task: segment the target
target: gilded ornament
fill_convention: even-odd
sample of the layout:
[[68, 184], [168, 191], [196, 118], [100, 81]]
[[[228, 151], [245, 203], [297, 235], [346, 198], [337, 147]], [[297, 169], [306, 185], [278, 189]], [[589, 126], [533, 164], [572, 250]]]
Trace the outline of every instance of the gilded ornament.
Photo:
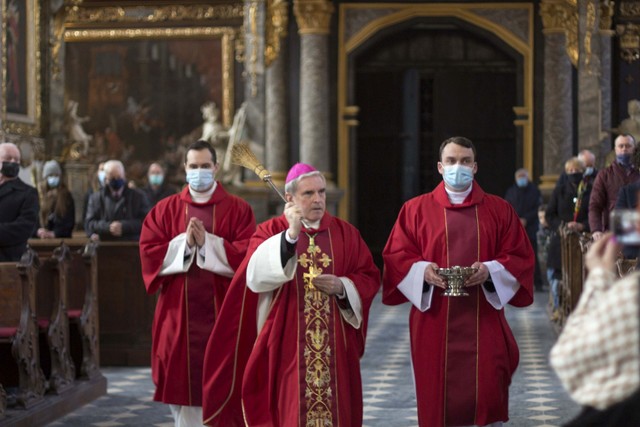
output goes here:
[[619, 25], [616, 27], [616, 31], [619, 36], [620, 52], [621, 58], [628, 63], [631, 63], [636, 60], [640, 59], [640, 25], [629, 23], [625, 25]]
[[140, 6], [128, 7], [94, 7], [76, 8], [69, 11], [68, 23], [86, 26], [88, 24], [121, 22], [122, 23], [154, 23], [172, 21], [193, 21], [235, 19], [242, 19], [244, 12], [241, 4], [224, 4], [222, 5], [180, 5], [145, 7]]
[[281, 0], [267, 0], [267, 14], [265, 30], [265, 38], [266, 42], [265, 49], [265, 65], [268, 66], [277, 58], [280, 50], [281, 40], [287, 35], [288, 17], [288, 2]]
[[334, 7], [332, 3], [325, 0], [296, 0], [294, 3], [294, 13], [296, 17], [299, 28], [299, 34], [329, 34], [329, 27], [331, 16], [334, 11]]

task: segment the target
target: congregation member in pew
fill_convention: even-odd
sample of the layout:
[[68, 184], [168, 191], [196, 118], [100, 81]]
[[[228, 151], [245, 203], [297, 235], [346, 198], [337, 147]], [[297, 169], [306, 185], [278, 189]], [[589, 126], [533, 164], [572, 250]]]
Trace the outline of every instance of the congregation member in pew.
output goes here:
[[149, 294], [159, 293], [153, 325], [151, 362], [153, 381], [156, 387], [154, 400], [169, 404], [177, 427], [202, 426], [203, 376], [203, 362], [206, 345], [219, 313], [231, 280], [244, 258], [250, 238], [255, 230], [255, 219], [250, 205], [241, 199], [228, 193], [215, 178], [219, 168], [214, 148], [207, 141], [197, 141], [187, 148], [184, 166], [188, 185], [178, 194], [162, 199], [151, 209], [143, 224], [140, 242], [140, 254], [144, 283]]
[[549, 201], [545, 215], [546, 221], [552, 231], [551, 239], [549, 245], [547, 259], [547, 276], [550, 286], [553, 303], [553, 319], [557, 318], [559, 314], [560, 303], [559, 298], [559, 283], [562, 277], [561, 248], [561, 241], [559, 229], [562, 225], [566, 225], [570, 230], [580, 233], [589, 231], [589, 219], [588, 210], [592, 189], [591, 181], [583, 179], [584, 166], [576, 156], [565, 162], [564, 168], [567, 178], [563, 185], [556, 186]]
[[285, 205], [283, 215], [260, 224], [252, 238], [246, 258], [233, 281], [208, 345], [205, 360], [204, 393], [204, 424], [218, 427], [260, 426], [268, 427], [301, 426], [363, 426], [362, 388], [359, 361], [365, 349], [366, 328], [370, 305], [380, 286], [380, 273], [373, 261], [371, 253], [356, 228], [326, 212], [326, 181], [324, 175], [309, 164], [298, 163], [289, 170], [285, 182]]
[[[584, 149], [579, 152], [577, 156], [583, 165], [584, 169], [583, 175], [585, 179], [591, 180], [593, 184], [593, 182], [597, 176], [598, 170], [596, 167], [596, 159], [595, 155], [589, 149]], [[565, 184], [568, 178], [566, 173], [567, 172], [563, 171], [556, 182], [556, 186], [563, 185]]]
[[27, 241], [34, 233], [38, 225], [39, 200], [36, 189], [26, 184], [18, 178], [21, 154], [16, 144], [2, 142], [0, 148], [0, 262], [19, 261], [27, 248]]
[[147, 173], [147, 179], [148, 185], [141, 189], [145, 194], [150, 202], [151, 206], [155, 206], [159, 201], [169, 196], [177, 193], [178, 191], [175, 187], [167, 183], [165, 179], [165, 169], [158, 163], [155, 162], [150, 164]]
[[[502, 198], [485, 193], [473, 178], [478, 170], [475, 145], [463, 136], [446, 139], [440, 146], [440, 158], [437, 168], [444, 181], [431, 192], [407, 201], [402, 208], [383, 251], [384, 268], [382, 302], [390, 306], [411, 302], [410, 323], [411, 351], [418, 409], [418, 422], [421, 427], [442, 426], [499, 426], [508, 421], [509, 386], [519, 360], [518, 346], [505, 318], [505, 308], [508, 304], [519, 308], [533, 303], [533, 278], [535, 258], [525, 230], [514, 209]], [[478, 268], [464, 283], [467, 296], [444, 296], [445, 279], [437, 273], [439, 268], [450, 268], [456, 266]]]
[[603, 232], [609, 230], [609, 215], [616, 203], [618, 192], [623, 186], [639, 180], [640, 176], [637, 165], [634, 164], [633, 155], [636, 148], [636, 142], [631, 135], [622, 134], [615, 139], [614, 146], [614, 150], [616, 157], [615, 162], [599, 172], [594, 182], [588, 208], [589, 226], [593, 239], [598, 240], [601, 236]]
[[529, 173], [526, 169], [520, 168], [514, 173], [515, 183], [507, 189], [504, 197], [512, 206], [515, 210], [526, 232], [533, 249], [536, 256], [534, 276], [534, 286], [536, 291], [543, 291], [543, 283], [537, 253], [537, 245], [536, 234], [539, 228], [538, 217], [538, 208], [542, 202], [542, 197], [537, 185], [530, 180]]
[[89, 200], [85, 222], [85, 233], [93, 240], [112, 240], [135, 241], [139, 240], [142, 223], [149, 209], [149, 203], [145, 195], [138, 190], [129, 188], [126, 184], [125, 169], [123, 163], [118, 160], [110, 160], [105, 163], [105, 186], [97, 192], [93, 193]]
[[86, 216], [89, 200], [92, 194], [97, 192], [104, 187], [105, 176], [104, 167], [105, 162], [101, 162], [97, 164], [97, 168], [91, 177], [89, 187], [85, 195], [83, 202], [82, 221], [86, 218]]
[[43, 167], [42, 174], [43, 179], [38, 185], [38, 190], [41, 198], [40, 221], [40, 227], [35, 234], [41, 239], [64, 238], [71, 237], [73, 229], [75, 225], [75, 207], [73, 198], [62, 179], [62, 171], [58, 162], [54, 160], [46, 161]]
[[564, 427], [615, 427], [640, 426], [640, 333], [640, 272], [634, 272], [620, 279], [616, 278], [616, 259], [620, 246], [611, 234], [607, 233], [594, 243], [585, 255], [585, 265], [589, 272], [581, 295], [576, 307], [570, 315], [550, 355], [551, 364], [571, 398], [583, 406], [583, 411], [574, 419], [567, 423]]

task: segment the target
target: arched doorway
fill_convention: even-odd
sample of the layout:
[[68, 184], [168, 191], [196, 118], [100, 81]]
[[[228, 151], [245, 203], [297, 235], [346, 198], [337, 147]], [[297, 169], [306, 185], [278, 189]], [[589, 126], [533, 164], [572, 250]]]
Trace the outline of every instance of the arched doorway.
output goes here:
[[512, 182], [515, 168], [532, 166], [532, 46], [530, 34], [509, 28], [513, 17], [518, 17], [520, 28], [532, 27], [532, 9], [526, 8], [497, 13], [487, 20], [486, 5], [453, 6], [433, 4], [401, 7], [396, 10], [378, 9], [372, 12], [350, 15], [350, 10], [341, 10], [343, 44], [339, 68], [339, 104], [338, 183], [347, 190], [347, 201], [340, 213], [356, 224], [379, 262], [381, 251], [402, 203], [410, 198], [433, 189], [441, 179], [436, 169], [439, 145], [447, 137], [461, 135], [472, 139], [478, 149], [479, 172], [476, 179], [489, 192], [501, 195]]

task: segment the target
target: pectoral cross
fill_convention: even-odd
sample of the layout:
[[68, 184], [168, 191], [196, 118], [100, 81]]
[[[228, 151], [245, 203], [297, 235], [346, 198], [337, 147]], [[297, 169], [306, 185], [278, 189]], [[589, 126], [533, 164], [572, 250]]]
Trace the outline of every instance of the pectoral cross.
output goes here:
[[303, 273], [303, 280], [305, 280], [309, 287], [309, 289], [313, 290], [316, 288], [315, 287], [312, 282], [314, 278], [320, 275], [322, 271], [318, 269], [315, 265], [310, 265], [308, 273]]

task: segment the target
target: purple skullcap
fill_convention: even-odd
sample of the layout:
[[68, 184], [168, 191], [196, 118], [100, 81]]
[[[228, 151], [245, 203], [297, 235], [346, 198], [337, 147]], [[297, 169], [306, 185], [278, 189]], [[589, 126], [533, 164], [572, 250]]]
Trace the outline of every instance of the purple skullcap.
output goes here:
[[304, 163], [296, 163], [289, 171], [286, 177], [285, 183], [289, 184], [288, 183], [296, 179], [302, 175], [318, 171], [313, 167]]

